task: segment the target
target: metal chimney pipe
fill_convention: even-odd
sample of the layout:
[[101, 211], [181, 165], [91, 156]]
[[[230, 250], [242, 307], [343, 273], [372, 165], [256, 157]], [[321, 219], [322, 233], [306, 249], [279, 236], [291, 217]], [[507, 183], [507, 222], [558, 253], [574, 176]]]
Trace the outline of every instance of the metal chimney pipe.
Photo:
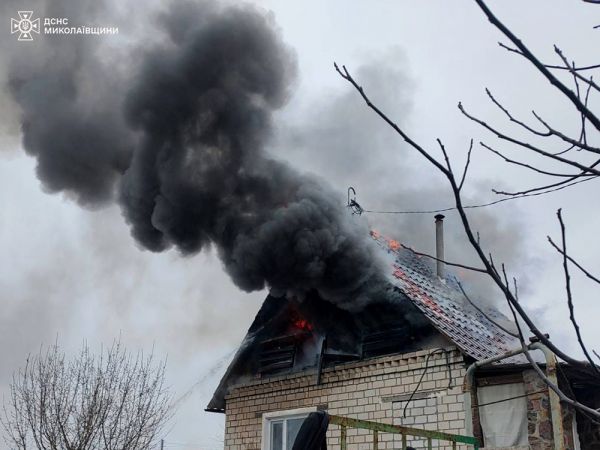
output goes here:
[[440, 214], [435, 216], [436, 236], [436, 258], [438, 259], [436, 267], [437, 271], [437, 276], [440, 278], [444, 278], [444, 263], [442, 262], [445, 258], [444, 257], [444, 240], [443, 223], [444, 215]]

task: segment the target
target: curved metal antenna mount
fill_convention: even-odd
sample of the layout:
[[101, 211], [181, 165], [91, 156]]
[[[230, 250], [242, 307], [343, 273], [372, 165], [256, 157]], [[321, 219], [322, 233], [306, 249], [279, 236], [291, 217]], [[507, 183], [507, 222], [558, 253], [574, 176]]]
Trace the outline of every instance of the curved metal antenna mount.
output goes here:
[[360, 206], [356, 200], [356, 191], [351, 185], [348, 189], [347, 207], [351, 209], [353, 215], [361, 215], [364, 211], [362, 207]]

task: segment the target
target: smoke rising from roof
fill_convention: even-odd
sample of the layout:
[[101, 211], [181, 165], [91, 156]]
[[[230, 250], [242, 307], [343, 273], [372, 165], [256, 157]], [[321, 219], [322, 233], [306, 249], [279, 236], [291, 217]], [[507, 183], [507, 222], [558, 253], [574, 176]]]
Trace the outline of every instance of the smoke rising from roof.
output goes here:
[[[454, 206], [454, 199], [445, 179], [435, 171], [386, 124], [365, 105], [363, 100], [354, 90], [342, 83], [339, 92], [327, 93], [307, 102], [310, 111], [318, 110], [318, 116], [303, 110], [296, 120], [278, 123], [277, 148], [283, 148], [290, 163], [318, 172], [336, 186], [352, 186], [356, 188], [358, 201], [364, 209], [382, 210], [421, 211]], [[418, 80], [412, 77], [409, 61], [403, 48], [393, 47], [361, 57], [361, 64], [350, 68], [355, 77], [378, 107], [412, 135], [419, 127], [411, 121], [415, 107], [413, 103], [414, 92], [420, 88]], [[474, 230], [481, 232], [482, 246], [494, 252], [494, 260], [506, 263], [510, 270], [528, 268], [521, 273], [522, 289], [527, 289], [527, 275], [532, 271], [531, 255], [526, 253], [522, 226], [519, 221], [518, 209], [514, 203], [505, 203], [496, 207], [467, 211]], [[421, 252], [435, 256], [435, 237], [434, 214], [367, 214], [363, 215], [375, 230]], [[446, 260], [477, 266], [481, 262], [466, 238], [462, 224], [454, 210], [444, 213]], [[472, 297], [489, 305], [494, 304], [499, 297], [488, 277], [477, 273], [449, 268], [449, 272], [457, 272]], [[468, 180], [462, 197], [467, 205], [490, 202], [490, 186], [498, 186], [502, 180]], [[424, 136], [412, 136], [427, 147], [437, 150], [434, 138], [438, 130], [432, 129]], [[449, 148], [452, 160], [457, 166], [464, 160], [469, 141], [466, 136], [464, 149]], [[474, 151], [473, 160], [479, 160], [481, 154]]]
[[[192, 254], [214, 244], [228, 273], [239, 287], [248, 291], [269, 287], [276, 293], [301, 296], [314, 289], [324, 298], [350, 308], [384, 292], [383, 274], [365, 226], [351, 219], [341, 202], [343, 198], [314, 176], [304, 175], [265, 154], [264, 147], [272, 133], [272, 114], [287, 103], [295, 80], [296, 64], [294, 52], [284, 44], [271, 17], [248, 5], [222, 7], [207, 3], [177, 3], [158, 16], [156, 33], [162, 33], [160, 43], [132, 45], [118, 51], [99, 43], [102, 39], [69, 39], [45, 42], [34, 48], [27, 58], [17, 54], [9, 64], [8, 87], [22, 111], [23, 144], [27, 152], [38, 159], [38, 175], [47, 191], [67, 193], [84, 206], [93, 207], [117, 200], [137, 242], [152, 252], [175, 247], [184, 254]], [[134, 69], [120, 63], [126, 59]], [[90, 5], [80, 4], [82, 12]], [[69, 16], [78, 15], [69, 8]]]

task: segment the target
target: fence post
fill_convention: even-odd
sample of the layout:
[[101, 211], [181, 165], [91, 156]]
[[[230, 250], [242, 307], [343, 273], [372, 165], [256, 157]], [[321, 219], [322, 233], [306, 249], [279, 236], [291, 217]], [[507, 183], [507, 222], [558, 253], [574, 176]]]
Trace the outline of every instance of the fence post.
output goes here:
[[347, 450], [346, 433], [346, 426], [342, 425], [341, 428], [341, 434], [340, 438], [341, 442], [341, 450]]

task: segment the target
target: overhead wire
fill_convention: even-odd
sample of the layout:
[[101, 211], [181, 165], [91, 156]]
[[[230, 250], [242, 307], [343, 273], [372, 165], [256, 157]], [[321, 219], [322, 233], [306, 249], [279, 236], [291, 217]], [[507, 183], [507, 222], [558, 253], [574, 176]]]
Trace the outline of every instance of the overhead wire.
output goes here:
[[429, 368], [429, 363], [430, 357], [436, 354], [443, 353], [445, 356], [446, 362], [446, 366], [448, 373], [448, 380], [449, 380], [447, 389], [451, 388], [453, 383], [449, 355], [450, 352], [446, 349], [442, 348], [438, 348], [428, 353], [425, 362], [425, 366], [417, 384], [410, 396], [406, 402], [403, 409], [403, 417], [406, 418], [406, 414], [408, 406], [417, 392]]
[[[497, 200], [485, 203], [461, 206], [464, 209], [473, 209], [491, 206], [508, 201], [521, 198], [538, 196], [554, 192], [591, 180], [598, 178], [596, 177], [591, 177], [574, 181], [558, 187], [541, 191], [529, 193], [502, 198]], [[362, 213], [381, 214], [433, 214], [452, 211], [459, 209], [456, 207], [449, 207], [431, 210], [407, 210], [403, 211], [395, 210], [371, 210], [360, 207], [355, 199], [351, 201], [355, 203], [351, 206], [358, 205]]]

